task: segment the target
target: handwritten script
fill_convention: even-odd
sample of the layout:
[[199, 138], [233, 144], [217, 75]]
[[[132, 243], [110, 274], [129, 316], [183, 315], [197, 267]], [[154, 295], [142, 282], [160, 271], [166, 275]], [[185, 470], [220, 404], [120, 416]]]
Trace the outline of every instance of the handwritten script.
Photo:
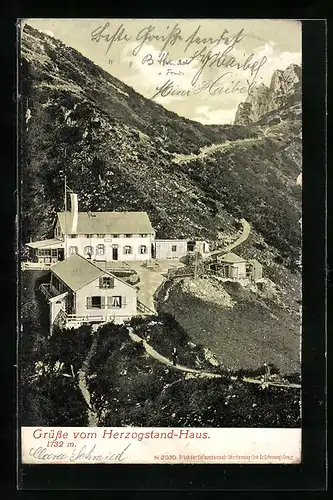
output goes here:
[[67, 460], [70, 462], [82, 461], [101, 462], [122, 462], [127, 459], [126, 451], [131, 447], [131, 442], [120, 452], [115, 453], [111, 452], [102, 454], [95, 451], [96, 447], [96, 444], [90, 446], [84, 445], [78, 449], [75, 447], [69, 454], [63, 451], [50, 451], [47, 447], [39, 446], [35, 448], [30, 448], [29, 452], [29, 456], [35, 459], [45, 461], [54, 461], [52, 462]]
[[[129, 33], [124, 23], [114, 26], [108, 21], [94, 29], [91, 33], [91, 41], [98, 43], [105, 47], [105, 54], [108, 54], [112, 47], [130, 44], [132, 57], [138, 59], [140, 64], [147, 67], [156, 67], [158, 75], [166, 74], [166, 81], [161, 85], [156, 87], [156, 91], [151, 98], [178, 95], [186, 96], [195, 95], [205, 92], [211, 95], [239, 93], [250, 93], [267, 61], [267, 56], [256, 57], [254, 52], [248, 53], [241, 48], [242, 44], [246, 37], [243, 29], [232, 35], [227, 29], [221, 28], [219, 35], [214, 37], [204, 36], [202, 25], [197, 25], [190, 34], [185, 35], [181, 26], [177, 23], [164, 27], [162, 32], [158, 31], [157, 26], [149, 24], [140, 29], [137, 33]], [[188, 88], [181, 88], [171, 76], [176, 77], [185, 73], [171, 70], [191, 68], [191, 74]], [[221, 69], [221, 73], [212, 80], [202, 80], [205, 70]], [[177, 48], [180, 59], [172, 59], [170, 55], [171, 48]], [[156, 53], [152, 53], [152, 46], [157, 46]], [[238, 79], [233, 78], [237, 70]]]

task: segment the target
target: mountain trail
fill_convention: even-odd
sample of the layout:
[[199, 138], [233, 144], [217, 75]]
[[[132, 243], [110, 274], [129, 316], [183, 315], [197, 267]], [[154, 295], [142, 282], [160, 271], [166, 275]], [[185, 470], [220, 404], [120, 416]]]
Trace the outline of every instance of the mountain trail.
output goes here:
[[204, 371], [200, 370], [193, 369], [179, 364], [174, 365], [173, 362], [159, 353], [153, 348], [144, 340], [139, 336], [135, 334], [132, 328], [128, 328], [130, 337], [134, 342], [138, 343], [142, 343], [145, 350], [150, 356], [167, 366], [180, 371], [199, 375], [204, 378], [221, 378], [222, 375]]
[[[200, 148], [200, 153], [196, 154], [192, 153], [187, 155], [183, 154], [174, 153], [174, 158], [173, 156], [172, 162], [178, 164], [185, 164], [189, 162], [194, 160], [203, 159], [209, 156], [218, 151], [223, 152], [228, 149], [237, 145], [247, 143], [254, 143], [258, 141], [263, 139], [263, 135], [259, 137], [252, 138], [238, 139], [233, 141], [227, 140], [220, 144], [213, 144]], [[264, 133], [264, 137], [269, 137], [270, 134]]]
[[85, 401], [87, 405], [88, 421], [88, 427], [94, 427], [98, 426], [98, 419], [97, 414], [94, 410], [91, 404], [91, 397], [86, 381], [86, 375], [88, 371], [90, 366], [90, 362], [96, 350], [98, 339], [98, 333], [96, 332], [86, 358], [83, 363], [81, 368], [78, 373], [79, 383], [79, 387]]
[[222, 254], [222, 255], [227, 253], [237, 247], [242, 243], [247, 240], [251, 230], [251, 226], [245, 219], [241, 219], [240, 222], [242, 223], [243, 229], [242, 234], [232, 243], [225, 247], [224, 248], [215, 250], [206, 254], [204, 254], [204, 258], [206, 258], [210, 257], [214, 255]]
[[[133, 328], [128, 327], [129, 335], [132, 340], [136, 343], [142, 343], [145, 350], [150, 356], [167, 366], [180, 371], [193, 374], [203, 378], [222, 378], [223, 375], [210, 372], [206, 372], [202, 370], [198, 370], [194, 369], [178, 364], [174, 365], [172, 361], [159, 353], [153, 348], [143, 339], [141, 337], [134, 333]], [[278, 387], [293, 388], [301, 388], [301, 384], [285, 384], [276, 382], [266, 381], [256, 379], [252, 378], [245, 377], [239, 380], [246, 383], [253, 383], [261, 385], [265, 384]], [[234, 376], [230, 376], [230, 380], [235, 381], [238, 379]]]

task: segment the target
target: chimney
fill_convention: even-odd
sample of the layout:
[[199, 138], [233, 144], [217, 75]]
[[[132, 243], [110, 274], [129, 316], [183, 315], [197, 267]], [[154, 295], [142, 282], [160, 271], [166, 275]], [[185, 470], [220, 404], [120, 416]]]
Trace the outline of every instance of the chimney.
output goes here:
[[71, 208], [72, 224], [71, 233], [76, 233], [77, 229], [78, 219], [78, 195], [74, 193], [72, 193], [70, 194], [71, 204]]

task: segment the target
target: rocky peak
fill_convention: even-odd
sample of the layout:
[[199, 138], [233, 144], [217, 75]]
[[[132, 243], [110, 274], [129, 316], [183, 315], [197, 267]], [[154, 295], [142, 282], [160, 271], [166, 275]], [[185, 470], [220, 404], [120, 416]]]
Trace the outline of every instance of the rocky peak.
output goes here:
[[292, 92], [295, 85], [300, 82], [301, 78], [301, 70], [297, 65], [293, 64], [288, 66], [285, 71], [277, 70], [273, 74], [270, 87], [271, 92], [278, 93], [285, 93]]
[[286, 69], [284, 73], [285, 77], [286, 77], [289, 75], [294, 77], [296, 82], [301, 80], [301, 67], [295, 64], [290, 64]]
[[284, 80], [283, 76], [284, 74], [284, 72], [280, 70], [276, 70], [273, 74], [270, 85], [270, 91], [273, 92], [278, 92], [282, 89]]
[[253, 88], [251, 94], [249, 94], [249, 95], [246, 102], [249, 102], [254, 101], [257, 99], [259, 99], [266, 98], [270, 90], [265, 84], [262, 83], [258, 86]]
[[259, 121], [265, 114], [278, 109], [288, 104], [294, 104], [297, 99], [299, 100], [301, 84], [301, 68], [295, 64], [291, 64], [283, 71], [278, 69], [273, 73], [269, 88], [263, 84], [254, 88], [244, 103], [240, 103], [237, 110], [234, 124], [243, 125], [248, 125]]

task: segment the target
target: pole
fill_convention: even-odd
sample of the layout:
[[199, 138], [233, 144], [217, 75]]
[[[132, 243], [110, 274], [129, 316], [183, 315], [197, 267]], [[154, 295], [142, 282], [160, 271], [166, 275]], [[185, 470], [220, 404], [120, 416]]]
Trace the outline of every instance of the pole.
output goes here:
[[65, 174], [64, 179], [65, 184], [64, 189], [64, 195], [65, 199], [64, 200], [65, 218], [65, 232], [64, 236], [65, 252], [65, 260], [67, 257], [67, 177]]
[[198, 252], [196, 251], [195, 257], [194, 272], [194, 279], [198, 278], [197, 277], [197, 273], [198, 259]]

